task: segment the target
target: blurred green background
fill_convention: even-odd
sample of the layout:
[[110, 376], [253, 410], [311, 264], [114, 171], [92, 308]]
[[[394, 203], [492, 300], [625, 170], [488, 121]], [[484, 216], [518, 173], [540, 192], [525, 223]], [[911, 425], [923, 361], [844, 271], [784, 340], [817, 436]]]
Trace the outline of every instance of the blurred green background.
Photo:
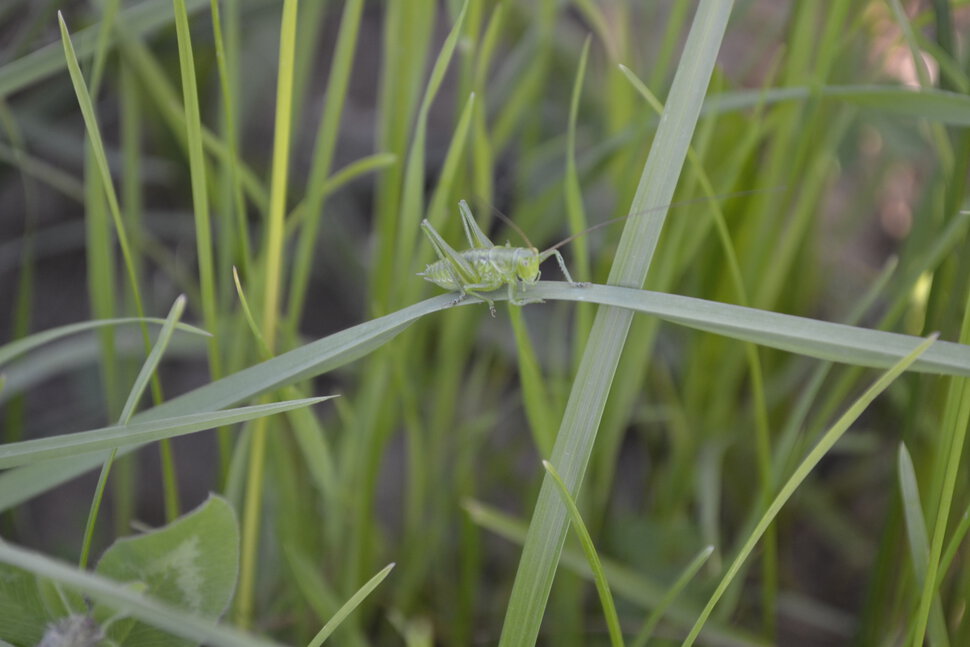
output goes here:
[[[456, 248], [464, 244], [456, 203], [465, 198], [494, 241], [526, 244], [494, 216], [505, 212], [540, 249], [586, 227], [627, 213], [658, 123], [657, 113], [620, 68], [622, 64], [662, 102], [676, 73], [696, 3], [599, 0], [512, 2], [469, 0], [446, 57], [460, 2], [300, 2], [291, 32], [277, 0], [185, 1], [193, 58], [180, 49], [170, 2], [3, 0], [0, 8], [0, 340], [83, 320], [165, 314], [179, 293], [189, 297], [185, 320], [214, 333], [210, 340], [175, 334], [152, 390], [155, 404], [262, 360], [442, 292], [414, 275], [435, 259], [417, 224], [427, 217]], [[119, 459], [110, 476], [93, 554], [139, 527], [161, 525], [220, 491], [255, 525], [243, 532], [244, 565], [231, 620], [291, 644], [303, 644], [368, 577], [393, 560], [396, 571], [337, 633], [335, 644], [496, 644], [527, 526], [594, 309], [552, 301], [523, 308], [474, 304], [426, 317], [368, 356], [296, 386], [298, 393], [343, 396], [298, 415], [190, 436]], [[964, 197], [969, 156], [966, 1], [736, 1], [689, 155], [645, 285], [649, 289], [905, 333], [958, 340], [970, 273]], [[691, 558], [711, 544], [715, 551], [657, 626], [654, 644], [678, 644], [774, 491], [809, 447], [873, 378], [874, 372], [770, 350], [637, 316], [622, 356], [578, 504], [613, 584], [618, 613], [630, 641]], [[706, 644], [885, 645], [907, 640], [922, 587], [900, 501], [896, 456], [905, 441], [925, 498], [950, 450], [941, 440], [948, 378], [903, 376], [851, 429], [792, 499], [707, 626]], [[100, 427], [116, 420], [145, 353], [137, 328], [98, 331], [57, 342], [2, 368], [0, 441], [10, 442]], [[96, 478], [92, 472], [3, 513], [0, 536], [70, 561], [77, 560]], [[540, 636], [542, 645], [605, 645], [610, 641], [594, 588], [573, 568], [560, 568]], [[120, 209], [116, 221], [66, 67], [56, 12], [63, 12], [92, 99]], [[970, 566], [960, 550], [938, 586], [938, 605], [951, 644], [970, 644]], [[576, 280], [605, 283], [623, 224], [617, 223], [562, 248]], [[293, 75], [287, 125], [279, 122], [279, 70]], [[183, 92], [187, 65], [194, 71], [201, 131]], [[965, 469], [955, 483], [953, 525], [969, 502]], [[233, 279], [234, 267], [255, 321], [250, 325]], [[570, 536], [566, 564], [585, 564]], [[554, 262], [542, 276], [560, 281]], [[937, 500], [923, 500], [930, 519]]]

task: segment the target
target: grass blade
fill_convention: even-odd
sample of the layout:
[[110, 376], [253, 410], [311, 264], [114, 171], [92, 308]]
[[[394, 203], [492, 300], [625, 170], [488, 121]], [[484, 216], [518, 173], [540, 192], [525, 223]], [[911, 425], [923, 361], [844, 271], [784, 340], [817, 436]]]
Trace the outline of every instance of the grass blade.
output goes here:
[[[917, 337], [806, 318], [672, 294], [602, 285], [594, 285], [579, 289], [562, 282], [542, 282], [529, 290], [529, 295], [547, 300], [562, 299], [576, 301], [586, 301], [625, 308], [656, 316], [666, 321], [744, 341], [821, 359], [876, 368], [887, 368], [906, 355]], [[970, 376], [970, 345], [938, 341], [912, 365], [911, 371], [935, 374]], [[502, 301], [502, 296], [497, 293], [488, 297]]]
[[[242, 407], [213, 412], [205, 412], [112, 426], [92, 430], [0, 445], [0, 469], [33, 464], [85, 454], [98, 453], [96, 457], [98, 464], [104, 460], [100, 452], [110, 449], [124, 448], [197, 432], [223, 425], [229, 425], [316, 404], [337, 396], [327, 396]], [[54, 469], [51, 464], [47, 463], [41, 469]]]
[[[910, 555], [917, 582], [924, 582], [930, 550], [928, 533], [926, 528], [924, 515], [920, 501], [918, 485], [912, 459], [904, 443], [900, 443], [897, 463], [899, 483], [907, 534], [910, 546]], [[930, 645], [948, 647], [950, 643], [946, 634], [946, 625], [941, 604], [937, 594], [933, 602], [929, 627], [930, 635]]]
[[[705, 1], [698, 7], [694, 24], [685, 46], [682, 65], [672, 87], [662, 128], [658, 132], [631, 208], [636, 213], [670, 202], [703, 99], [733, 3]], [[598, 313], [570, 395], [551, 460], [556, 465], [571, 493], [577, 492], [583, 478], [614, 373], [631, 320], [630, 312], [604, 308]], [[536, 641], [566, 533], [566, 512], [557, 494], [551, 476], [544, 479], [523, 551], [505, 618], [500, 643], [501, 647], [530, 646]], [[657, 212], [659, 218], [632, 218], [627, 222], [610, 277], [610, 283], [639, 287], [643, 284], [659, 234], [663, 216]]]
[[887, 371], [867, 389], [822, 437], [816, 445], [799, 465], [777, 494], [740, 550], [702, 611], [681, 647], [689, 647], [693, 644], [714, 607], [730, 585], [744, 562], [754, 549], [757, 543], [787, 501], [820, 461], [873, 401], [880, 394], [922, 354], [933, 344], [936, 336], [930, 336], [906, 356]]
[[624, 643], [619, 621], [611, 592], [598, 555], [590, 535], [576, 504], [558, 473], [550, 462], [545, 460], [541, 462], [545, 470], [552, 478], [557, 487], [563, 503], [568, 509], [573, 527], [578, 537], [593, 576], [609, 632], [611, 644], [615, 647], [621, 647]]
[[714, 552], [714, 546], [710, 545], [703, 549], [684, 569], [659, 603], [650, 614], [633, 642], [631, 647], [645, 647], [657, 625], [673, 602]]
[[79, 592], [120, 612], [188, 640], [220, 647], [279, 647], [278, 643], [249, 635], [232, 628], [220, 626], [210, 620], [199, 617], [158, 600], [136, 592], [130, 587], [96, 574], [77, 569], [38, 553], [14, 546], [0, 540], [0, 561], [23, 569]]
[[[72, 335], [89, 330], [105, 327], [147, 323], [145, 324], [163, 325], [166, 320], [158, 318], [114, 318], [116, 319], [97, 320], [75, 323], [51, 329], [31, 335], [0, 346], [0, 366], [8, 363], [12, 360], [34, 349]], [[209, 336], [209, 332], [188, 324], [177, 323], [175, 328], [181, 331], [203, 336]]]
[[375, 575], [358, 590], [333, 616], [308, 644], [308, 647], [319, 647], [339, 626], [344, 619], [357, 608], [362, 601], [385, 579], [396, 564], [391, 563]]
[[[197, 80], [186, 5], [185, 0], [173, 0], [183, 95], [183, 100], [189, 160], [201, 299], [201, 308], [205, 327], [214, 332], [218, 330], [217, 301], [208, 195]], [[211, 379], [218, 379], [222, 374], [221, 361], [217, 338], [211, 337], [208, 346], [208, 358]]]

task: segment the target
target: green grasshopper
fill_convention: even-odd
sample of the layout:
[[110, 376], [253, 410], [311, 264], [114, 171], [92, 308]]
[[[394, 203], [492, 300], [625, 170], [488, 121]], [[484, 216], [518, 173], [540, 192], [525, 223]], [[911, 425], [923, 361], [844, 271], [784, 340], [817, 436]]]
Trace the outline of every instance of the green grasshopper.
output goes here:
[[466, 202], [462, 200], [459, 205], [465, 233], [471, 249], [456, 252], [440, 235], [426, 218], [420, 225], [431, 243], [439, 259], [417, 275], [447, 290], [460, 292], [453, 303], [457, 304], [470, 294], [489, 304], [490, 314], [495, 315], [494, 301], [481, 294], [507, 285], [510, 304], [519, 306], [542, 301], [540, 299], [529, 299], [522, 296], [528, 287], [534, 285], [540, 278], [540, 264], [552, 256], [556, 258], [563, 275], [573, 287], [583, 287], [589, 284], [575, 282], [568, 271], [558, 248], [573, 239], [567, 239], [541, 252], [534, 247], [513, 247], [508, 243], [503, 246], [495, 246], [477, 224]]

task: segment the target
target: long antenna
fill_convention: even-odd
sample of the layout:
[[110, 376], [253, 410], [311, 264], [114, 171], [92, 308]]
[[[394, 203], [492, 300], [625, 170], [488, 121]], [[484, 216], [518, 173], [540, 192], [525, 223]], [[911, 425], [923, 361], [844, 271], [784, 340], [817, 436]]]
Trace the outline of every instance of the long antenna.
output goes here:
[[[555, 250], [572, 241], [591, 232], [634, 216], [638, 216], [689, 204], [712, 201], [707, 197], [677, 201], [664, 205], [644, 210], [636, 213], [607, 220], [596, 224], [582, 231], [570, 236], [541, 252], [542, 256]], [[755, 194], [777, 192], [786, 189], [787, 185], [766, 189], [754, 189], [714, 196], [718, 200], [722, 200]], [[521, 230], [502, 215], [504, 220], [521, 233]]]
[[491, 206], [493, 211], [503, 222], [509, 226], [528, 244], [530, 248], [535, 249], [535, 247], [523, 230], [507, 216], [495, 207]]

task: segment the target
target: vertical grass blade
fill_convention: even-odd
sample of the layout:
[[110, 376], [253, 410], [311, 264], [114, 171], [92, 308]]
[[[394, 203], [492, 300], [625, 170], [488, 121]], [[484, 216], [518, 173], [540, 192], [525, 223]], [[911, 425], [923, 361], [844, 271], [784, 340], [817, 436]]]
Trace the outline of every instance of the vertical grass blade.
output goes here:
[[[665, 113], [639, 183], [630, 213], [640, 213], [670, 202], [700, 110], [733, 2], [716, 0], [704, 0], [698, 8], [667, 103]], [[551, 459], [573, 497], [580, 487], [632, 315], [613, 308], [599, 310], [573, 386]], [[550, 476], [544, 480], [526, 541], [507, 610], [500, 643], [502, 647], [529, 646], [535, 643], [565, 537], [567, 514]], [[627, 221], [609, 280], [611, 284], [642, 287], [658, 240], [665, 212], [656, 211]]]
[[[945, 464], [940, 495], [933, 524], [929, 558], [916, 620], [916, 628], [913, 645], [922, 645], [938, 583], [944, 541], [946, 536], [950, 510], [956, 493], [962, 455], [970, 422], [970, 377], [952, 377], [950, 381], [946, 399], [940, 444], [948, 449], [941, 450], [941, 457], [945, 457]], [[959, 341], [964, 344], [970, 343], [970, 294], [967, 296]]]
[[615, 647], [622, 647], [624, 643], [619, 621], [611, 592], [600, 560], [586, 525], [576, 504], [558, 473], [549, 461], [543, 461], [543, 466], [548, 474], [552, 477], [563, 503], [567, 507], [573, 527], [577, 535], [591, 570], [607, 624], [611, 643]]
[[[284, 223], [290, 148], [293, 87], [293, 74], [298, 7], [298, 0], [285, 0], [282, 11], [278, 66], [278, 81], [276, 99], [276, 116], [265, 254], [265, 269], [263, 297], [263, 314], [261, 331], [268, 349], [273, 353], [276, 343], [283, 259]], [[236, 601], [237, 619], [244, 628], [251, 622], [255, 582], [264, 471], [267, 427], [264, 419], [255, 423], [249, 459], [242, 533], [240, 583]]]
[[[926, 576], [927, 563], [929, 556], [929, 539], [925, 523], [915, 471], [911, 456], [904, 443], [900, 443], [897, 461], [898, 476], [906, 530], [910, 546], [910, 555], [917, 583], [923, 582]], [[939, 597], [935, 598], [929, 627], [930, 635], [930, 646], [935, 647], [948, 647], [950, 643], [946, 634], [946, 626]]]
[[201, 305], [204, 325], [213, 335], [209, 340], [208, 356], [211, 379], [218, 379], [222, 374], [219, 352], [217, 302], [208, 193], [202, 135], [200, 108], [194, 58], [185, 0], [173, 0], [178, 44], [186, 129], [186, 139], [188, 147], [199, 276], [202, 301]]
[[305, 201], [306, 219], [301, 229], [292, 275], [287, 326], [289, 335], [295, 335], [303, 310], [321, 214], [325, 197], [326, 181], [330, 173], [340, 127], [343, 108], [347, 101], [347, 93], [358, 35], [363, 5], [362, 0], [349, 0], [344, 6], [339, 32], [325, 94], [325, 101], [316, 137], [313, 160], [309, 175]]

